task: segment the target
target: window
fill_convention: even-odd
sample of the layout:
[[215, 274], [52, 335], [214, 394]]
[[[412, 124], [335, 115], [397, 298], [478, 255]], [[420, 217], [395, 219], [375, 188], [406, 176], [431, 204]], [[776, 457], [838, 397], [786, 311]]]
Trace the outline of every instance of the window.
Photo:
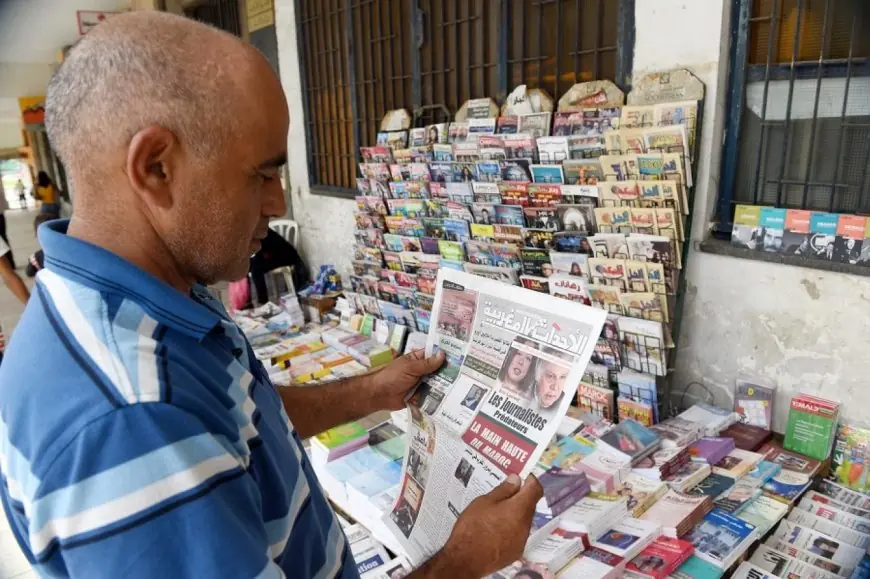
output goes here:
[[512, 87], [524, 82], [531, 88], [541, 87], [557, 100], [575, 82], [610, 78], [625, 89], [630, 76], [633, 35], [634, 0], [297, 0], [297, 37], [304, 85], [310, 178], [315, 190], [347, 192], [354, 188], [358, 148], [375, 142], [380, 120], [388, 109], [405, 108], [419, 115], [418, 125], [447, 121], [469, 98], [492, 97], [501, 102]]
[[741, 203], [847, 213], [870, 213], [870, 59], [870, 5], [864, 0], [737, 0], [734, 5], [734, 29], [731, 68], [731, 95], [722, 172], [722, 187], [718, 209], [721, 232], [730, 231], [734, 204]]
[[237, 36], [241, 37], [242, 33], [239, 0], [200, 0], [195, 2], [188, 2], [184, 9], [185, 16], [208, 24]]

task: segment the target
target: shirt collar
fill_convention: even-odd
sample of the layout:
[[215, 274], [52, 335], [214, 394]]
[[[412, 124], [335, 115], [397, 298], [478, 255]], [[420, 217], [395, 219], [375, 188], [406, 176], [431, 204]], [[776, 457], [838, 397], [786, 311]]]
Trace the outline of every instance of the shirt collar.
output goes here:
[[[137, 303], [157, 321], [199, 340], [203, 339], [221, 320], [221, 316], [214, 310], [186, 295], [119, 256], [93, 244], [67, 235], [69, 220], [57, 220], [42, 224], [37, 233], [44, 252], [44, 266], [57, 274], [99, 291], [117, 294], [128, 298]], [[192, 294], [200, 296], [199, 288], [195, 288]]]

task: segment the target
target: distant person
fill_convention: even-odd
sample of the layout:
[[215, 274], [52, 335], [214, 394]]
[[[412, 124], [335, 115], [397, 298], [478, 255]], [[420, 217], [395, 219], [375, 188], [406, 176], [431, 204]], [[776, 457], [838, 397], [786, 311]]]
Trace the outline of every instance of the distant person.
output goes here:
[[54, 218], [59, 218], [60, 214], [59, 193], [51, 179], [45, 171], [39, 171], [37, 180], [37, 184], [34, 191], [34, 195], [42, 204], [40, 212], [54, 216]]
[[27, 208], [27, 201], [25, 193], [26, 189], [23, 182], [20, 178], [16, 184], [16, 191], [18, 195], [20, 206], [22, 208]]
[[[26, 275], [31, 278], [35, 277], [36, 273], [44, 268], [44, 254], [42, 248], [30, 255], [25, 271]], [[40, 225], [45, 222], [54, 219], [51, 215], [39, 213], [34, 220], [34, 233], [37, 234]]]
[[252, 295], [258, 305], [265, 304], [269, 299], [266, 281], [266, 274], [281, 267], [292, 266], [293, 270], [292, 276], [294, 285], [297, 291], [302, 289], [310, 283], [310, 274], [308, 268], [293, 245], [287, 241], [276, 231], [269, 229], [266, 237], [262, 240], [260, 249], [251, 257], [249, 270], [256, 296]]
[[2, 179], [0, 179], [0, 237], [5, 243], [5, 247], [6, 251], [4, 252], [13, 270], [16, 268], [12, 252], [11, 253], [10, 244], [7, 236], [6, 229], [5, 211], [9, 209], [8, 201], [7, 201], [2, 183]]

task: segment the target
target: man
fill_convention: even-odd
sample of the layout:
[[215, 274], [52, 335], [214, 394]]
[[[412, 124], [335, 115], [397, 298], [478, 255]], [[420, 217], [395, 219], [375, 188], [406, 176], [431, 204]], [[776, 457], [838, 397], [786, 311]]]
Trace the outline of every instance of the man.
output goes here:
[[5, 211], [9, 209], [8, 202], [6, 199], [5, 193], [2, 182], [0, 178], [0, 238], [5, 242], [6, 250], [5, 255], [9, 262], [13, 270], [16, 269], [14, 258], [11, 249], [9, 249], [10, 245], [6, 230]]
[[25, 186], [22, 180], [20, 178], [16, 184], [16, 192], [17, 192], [20, 205], [20, 208], [27, 208], [27, 202], [25, 192]]
[[[266, 233], [268, 220], [286, 212], [278, 171], [287, 156], [288, 111], [280, 84], [266, 60], [243, 41], [197, 23], [156, 11], [120, 15], [96, 27], [73, 48], [51, 81], [46, 98], [46, 125], [52, 145], [64, 162], [74, 199], [74, 219], [47, 223], [39, 230], [47, 267], [37, 275], [36, 295], [22, 317], [0, 373], [2, 501], [19, 544], [41, 575], [54, 577], [129, 578], [357, 577], [357, 573], [344, 536], [303, 451], [300, 439], [382, 408], [400, 408], [409, 389], [444, 360], [412, 354], [368, 375], [321, 387], [275, 389], [240, 331], [200, 284], [241, 278]], [[442, 551], [414, 572], [415, 577], [482, 576], [521, 556], [541, 488], [532, 478], [523, 487], [515, 477], [467, 507]]]
[[546, 410], [556, 407], [561, 400], [566, 379], [570, 371], [569, 367], [542, 358], [538, 358], [536, 363], [535, 390], [539, 408]]

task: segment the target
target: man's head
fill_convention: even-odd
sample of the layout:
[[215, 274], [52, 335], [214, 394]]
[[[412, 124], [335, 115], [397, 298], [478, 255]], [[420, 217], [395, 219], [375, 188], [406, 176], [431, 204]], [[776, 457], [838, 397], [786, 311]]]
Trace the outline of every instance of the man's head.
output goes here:
[[267, 232], [268, 218], [283, 215], [285, 208], [278, 170], [285, 160], [288, 111], [279, 80], [261, 55], [237, 38], [204, 25], [164, 13], [144, 11], [119, 16], [96, 27], [75, 46], [50, 83], [46, 100], [46, 123], [50, 141], [65, 164], [74, 199], [75, 219], [97, 229], [112, 224], [135, 239], [140, 252], [172, 261], [172, 267], [185, 279], [205, 282], [239, 278], [247, 271], [248, 259]]
[[540, 358], [538, 358], [536, 366], [536, 379], [535, 386], [537, 399], [540, 407], [546, 409], [552, 407], [561, 397], [567, 377], [570, 371], [570, 367]]

